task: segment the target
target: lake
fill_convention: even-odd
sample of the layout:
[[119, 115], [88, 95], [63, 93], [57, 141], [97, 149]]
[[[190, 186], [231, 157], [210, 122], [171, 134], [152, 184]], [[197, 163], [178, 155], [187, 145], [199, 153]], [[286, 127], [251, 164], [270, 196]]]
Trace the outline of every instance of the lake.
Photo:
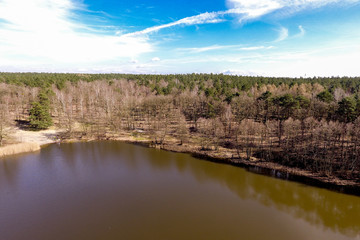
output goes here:
[[329, 240], [360, 239], [360, 197], [342, 194], [322, 189], [251, 173], [243, 169], [228, 165], [223, 165], [194, 158], [187, 154], [175, 153], [118, 142], [103, 142], [54, 144], [42, 149], [40, 152], [14, 156], [0, 159], [0, 240], [11, 240], [86, 240], [99, 239], [104, 240], [121, 239], [125, 240], [138, 239], [170, 240], [229, 239], [325, 239]]

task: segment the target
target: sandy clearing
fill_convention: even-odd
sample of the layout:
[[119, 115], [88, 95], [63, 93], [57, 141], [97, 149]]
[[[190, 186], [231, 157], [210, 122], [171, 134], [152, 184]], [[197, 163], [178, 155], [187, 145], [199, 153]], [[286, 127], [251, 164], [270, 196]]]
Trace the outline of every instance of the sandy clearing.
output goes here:
[[56, 142], [57, 140], [57, 136], [60, 131], [61, 130], [49, 129], [51, 130], [33, 131], [27, 131], [19, 129], [15, 129], [15, 133], [12, 136], [17, 142], [22, 143], [36, 143], [40, 145], [40, 146]]
[[0, 147], [0, 157], [2, 157], [21, 153], [32, 152], [40, 150], [42, 145], [53, 143], [58, 141], [57, 137], [61, 130], [52, 129], [39, 131], [26, 131], [19, 128], [9, 129], [9, 138], [13, 139], [14, 143], [6, 146]]

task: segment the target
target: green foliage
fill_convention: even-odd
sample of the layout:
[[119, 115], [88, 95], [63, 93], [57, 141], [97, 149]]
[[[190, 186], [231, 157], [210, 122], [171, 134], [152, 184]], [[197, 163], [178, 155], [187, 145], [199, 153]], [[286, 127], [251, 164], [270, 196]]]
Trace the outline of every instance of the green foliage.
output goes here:
[[232, 94], [228, 94], [225, 99], [225, 100], [229, 105], [231, 103], [233, 98], [236, 97], [240, 96], [240, 93], [236, 92], [238, 93]]
[[67, 81], [64, 80], [63, 80], [56, 82], [55, 85], [59, 91], [60, 90], [61, 90], [65, 88], [65, 82]]
[[360, 100], [358, 97], [356, 100], [356, 113], [359, 117], [360, 115]]
[[338, 117], [339, 121], [348, 123], [354, 121], [357, 117], [357, 104], [354, 98], [350, 97], [347, 97], [343, 99], [338, 103], [338, 108], [336, 113]]
[[[54, 85], [60, 90], [64, 88], [67, 82], [75, 83], [79, 81], [83, 81], [90, 82], [98, 80], [103, 80], [108, 81], [110, 85], [114, 79], [125, 79], [136, 82], [137, 84], [149, 87], [159, 95], [166, 95], [171, 93], [174, 89], [183, 90], [192, 90], [197, 86], [200, 92], [204, 92], [207, 96], [214, 97], [218, 97], [223, 96], [223, 99], [227, 98], [229, 100], [234, 92], [230, 92], [235, 89], [238, 91], [247, 91], [251, 88], [256, 86], [258, 88], [263, 85], [273, 85], [277, 87], [283, 84], [289, 86], [299, 85], [304, 83], [309, 84], [313, 84], [317, 83], [330, 90], [322, 92], [317, 97], [324, 102], [333, 102], [333, 97], [330, 92], [339, 87], [350, 93], [358, 93], [360, 90], [360, 77], [351, 78], [347, 77], [315, 78], [286, 78], [264, 77], [236, 76], [217, 74], [180, 74], [158, 75], [109, 74], [96, 74], [42, 73], [0, 73], [0, 82], [18, 85], [22, 85], [32, 87], [48, 88]], [[167, 84], [167, 87], [161, 86], [161, 80]], [[205, 84], [210, 81], [211, 85]]]
[[298, 103], [291, 94], [286, 94], [281, 96], [273, 98], [272, 102], [274, 103], [274, 104], [287, 109], [294, 109], [298, 107]]
[[29, 118], [31, 127], [36, 130], [40, 130], [49, 128], [53, 123], [52, 124], [52, 119], [50, 113], [49, 114], [50, 102], [48, 96], [52, 92], [49, 90], [44, 90], [44, 89], [39, 92], [38, 97], [38, 101], [32, 103], [32, 107], [30, 110], [30, 116]]
[[272, 93], [268, 91], [264, 92], [258, 99], [258, 100], [262, 100], [266, 102], [269, 102], [271, 99]]
[[333, 95], [328, 91], [326, 90], [322, 92], [317, 95], [317, 98], [322, 101], [328, 103], [332, 102], [334, 99]]
[[299, 102], [290, 94], [286, 94], [281, 96], [280, 96], [272, 99], [272, 103], [277, 107], [277, 111], [275, 115], [274, 115], [276, 119], [281, 120], [285, 120], [289, 118], [293, 113], [295, 109], [299, 108]]
[[295, 100], [298, 104], [299, 107], [303, 109], [309, 108], [310, 106], [310, 100], [307, 98], [301, 95], [297, 96], [296, 96]]
[[205, 90], [205, 94], [208, 98], [210, 96], [213, 97], [214, 96], [216, 91], [215, 88], [206, 88]]

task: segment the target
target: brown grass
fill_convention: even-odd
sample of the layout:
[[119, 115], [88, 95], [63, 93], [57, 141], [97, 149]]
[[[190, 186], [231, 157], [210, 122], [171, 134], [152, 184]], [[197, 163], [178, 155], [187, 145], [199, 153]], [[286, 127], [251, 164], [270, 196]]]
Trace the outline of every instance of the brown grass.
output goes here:
[[0, 157], [2, 157], [15, 154], [30, 152], [32, 152], [40, 150], [40, 145], [37, 143], [17, 143], [19, 144], [14, 144], [2, 147], [0, 147]]

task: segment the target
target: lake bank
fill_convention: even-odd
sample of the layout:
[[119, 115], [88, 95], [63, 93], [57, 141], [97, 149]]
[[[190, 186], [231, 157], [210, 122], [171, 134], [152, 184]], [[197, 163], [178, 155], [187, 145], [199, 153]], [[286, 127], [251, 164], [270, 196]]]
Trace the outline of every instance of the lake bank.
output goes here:
[[0, 148], [0, 157], [30, 152], [39, 151], [42, 146], [57, 142], [75, 142], [84, 141], [111, 140], [137, 144], [147, 147], [175, 152], [192, 154], [194, 157], [214, 162], [236, 166], [244, 168], [251, 172], [257, 173], [283, 179], [302, 183], [313, 186], [324, 188], [331, 190], [353, 195], [360, 196], [360, 183], [354, 180], [348, 180], [342, 179], [332, 176], [327, 176], [302, 169], [285, 166], [277, 163], [265, 161], [259, 159], [253, 158], [249, 160], [245, 158], [236, 158], [234, 153], [231, 149], [223, 148], [202, 150], [201, 146], [191, 143], [181, 145], [173, 139], [168, 141], [164, 144], [159, 145], [152, 143], [150, 136], [144, 135], [140, 136], [135, 136], [130, 132], [124, 132], [110, 135], [103, 139], [100, 139], [83, 136], [79, 137], [67, 136], [64, 130], [60, 129], [55, 129], [39, 131], [28, 131], [17, 129], [13, 135], [18, 143], [5, 146]]
[[22, 143], [18, 143], [5, 146], [0, 148], [0, 158], [2, 157], [14, 155], [19, 154], [32, 152], [39, 151], [41, 148], [39, 144], [34, 142], [30, 143], [28, 142], [24, 142]]
[[[236, 158], [234, 153], [229, 149], [220, 147], [217, 149], [201, 150], [201, 146], [189, 143], [180, 145], [178, 142], [172, 139], [161, 145], [153, 144], [150, 137], [135, 137], [128, 133], [120, 137], [110, 137], [106, 140], [112, 140], [125, 142], [139, 145], [151, 148], [155, 148], [168, 151], [182, 153], [187, 153], [196, 158], [219, 163], [231, 165], [243, 168], [251, 172], [282, 179], [301, 183], [312, 186], [328, 189], [330, 190], [353, 195], [360, 196], [360, 183], [353, 180], [347, 180], [338, 178], [334, 176], [328, 176], [297, 168], [287, 166], [272, 162], [262, 160], [251, 157], [250, 160], [243, 158]], [[69, 141], [78, 141], [79, 139], [66, 140]], [[81, 141], [89, 141], [84, 139]]]
[[[197, 158], [219, 163], [231, 165], [244, 168], [251, 172], [282, 179], [301, 183], [313, 186], [353, 195], [360, 196], [360, 183], [350, 180], [339, 179], [339, 178], [332, 176], [327, 176], [297, 168], [294, 168], [271, 162], [259, 160], [251, 160], [228, 157], [226, 152], [219, 152], [203, 151], [192, 148], [182, 147], [178, 145], [164, 145], [161, 149], [175, 152], [188, 153]], [[153, 147], [150, 144], [149, 147]]]
[[27, 131], [19, 128], [11, 129], [11, 133], [10, 138], [12, 139], [10, 144], [0, 147], [0, 157], [3, 157], [12, 155], [32, 152], [39, 151], [41, 147], [58, 141], [58, 135], [64, 130], [58, 129], [53, 129], [38, 131]]

